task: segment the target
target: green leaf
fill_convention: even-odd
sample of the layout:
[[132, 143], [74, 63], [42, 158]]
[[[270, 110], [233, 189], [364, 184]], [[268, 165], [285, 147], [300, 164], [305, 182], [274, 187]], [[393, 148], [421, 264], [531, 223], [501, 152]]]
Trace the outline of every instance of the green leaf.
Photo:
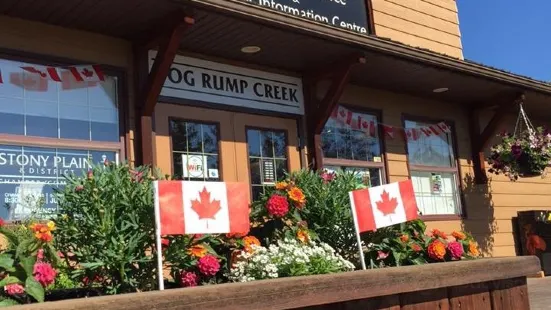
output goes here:
[[0, 301], [0, 307], [6, 307], [18, 305], [20, 304], [18, 302], [14, 300], [9, 298], [6, 298]]
[[23, 256], [27, 256], [29, 249], [34, 241], [33, 239], [28, 239], [26, 240], [25, 240], [18, 245], [16, 251], [16, 258], [20, 258]]
[[82, 263], [81, 264], [82, 267], [89, 269], [95, 269], [104, 265], [104, 263], [100, 261], [100, 262]]
[[8, 271], [13, 271], [13, 269], [14, 259], [8, 254], [1, 254], [0, 257], [0, 268], [2, 268]]
[[0, 287], [3, 287], [10, 284], [20, 283], [23, 282], [16, 277], [12, 276], [8, 276], [1, 280], [0, 283]]
[[28, 278], [33, 276], [33, 272], [34, 266], [36, 262], [36, 257], [32, 256], [30, 256], [23, 259], [21, 259], [20, 264], [21, 266], [24, 270]]
[[25, 283], [25, 290], [27, 294], [31, 296], [39, 302], [43, 302], [44, 300], [44, 296], [45, 294], [44, 289], [41, 284], [32, 277], [28, 277]]

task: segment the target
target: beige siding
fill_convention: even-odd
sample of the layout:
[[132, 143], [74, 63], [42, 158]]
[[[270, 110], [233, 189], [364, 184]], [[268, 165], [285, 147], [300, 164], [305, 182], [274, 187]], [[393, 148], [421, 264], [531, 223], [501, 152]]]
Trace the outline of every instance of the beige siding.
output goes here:
[[[132, 78], [133, 74], [132, 66], [133, 66], [131, 43], [120, 39], [60, 27], [8, 17], [0, 15], [0, 48], [29, 53], [46, 57], [54, 57], [86, 62], [94, 64], [100, 64], [118, 67], [126, 71], [128, 93], [122, 97], [129, 99], [129, 105], [133, 107], [134, 97], [133, 91], [134, 87]], [[127, 155], [130, 161], [134, 160], [133, 140]], [[130, 128], [134, 128], [133, 109], [130, 109]], [[135, 134], [131, 130], [129, 134], [132, 138]]]
[[376, 35], [382, 37], [389, 38], [412, 46], [424, 48], [458, 58], [463, 58], [457, 8], [455, 0], [372, 0], [373, 8], [373, 16]]

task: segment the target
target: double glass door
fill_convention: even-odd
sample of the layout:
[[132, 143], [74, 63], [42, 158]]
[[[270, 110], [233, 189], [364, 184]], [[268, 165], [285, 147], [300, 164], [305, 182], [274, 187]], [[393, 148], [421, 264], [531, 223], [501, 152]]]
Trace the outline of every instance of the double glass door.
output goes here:
[[164, 172], [185, 180], [210, 181], [245, 182], [249, 184], [253, 199], [258, 197], [266, 186], [272, 186], [284, 177], [286, 172], [300, 169], [300, 160], [296, 120], [290, 119], [192, 107], [160, 104], [156, 114], [156, 163]]

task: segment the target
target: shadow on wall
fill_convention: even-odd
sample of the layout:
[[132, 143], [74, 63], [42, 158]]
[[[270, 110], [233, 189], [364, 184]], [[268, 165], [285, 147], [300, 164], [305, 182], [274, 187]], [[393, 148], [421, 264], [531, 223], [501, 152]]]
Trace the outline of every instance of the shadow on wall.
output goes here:
[[481, 253], [485, 256], [491, 256], [493, 251], [494, 239], [494, 235], [497, 230], [497, 226], [494, 213], [490, 183], [486, 184], [476, 184], [473, 174], [467, 174], [463, 180], [464, 192], [467, 218], [463, 219], [461, 225], [463, 230], [471, 233], [478, 243]]

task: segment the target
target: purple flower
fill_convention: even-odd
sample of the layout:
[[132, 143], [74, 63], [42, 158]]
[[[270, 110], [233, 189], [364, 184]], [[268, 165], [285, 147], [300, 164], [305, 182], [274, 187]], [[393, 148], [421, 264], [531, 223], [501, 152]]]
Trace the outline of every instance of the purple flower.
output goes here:
[[511, 146], [511, 152], [515, 158], [516, 159], [517, 159], [521, 156], [522, 152], [522, 148], [521, 148], [520, 144], [517, 143]]

